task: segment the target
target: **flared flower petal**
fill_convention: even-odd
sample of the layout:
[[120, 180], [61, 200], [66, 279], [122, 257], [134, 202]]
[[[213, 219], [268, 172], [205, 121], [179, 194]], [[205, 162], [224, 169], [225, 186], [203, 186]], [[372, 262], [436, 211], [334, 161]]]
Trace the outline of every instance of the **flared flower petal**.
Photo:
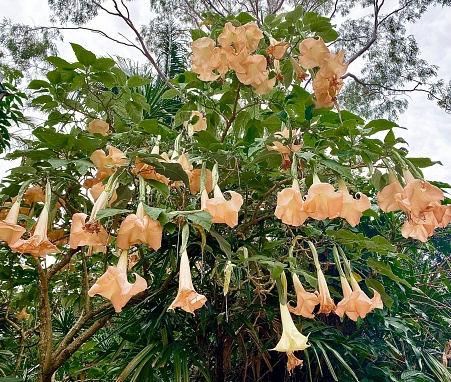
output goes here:
[[158, 220], [154, 221], [144, 212], [142, 203], [139, 203], [137, 214], [131, 214], [126, 217], [119, 228], [116, 243], [119, 248], [127, 250], [134, 244], [147, 244], [150, 249], [158, 250], [161, 246], [163, 228]]
[[304, 204], [301, 193], [299, 189], [299, 185], [295, 179], [291, 188], [287, 188], [283, 190], [278, 193], [276, 210], [275, 211], [275, 216], [280, 219], [281, 219], [283, 223], [288, 224], [294, 226], [298, 226], [302, 225], [309, 216], [303, 209]]
[[87, 215], [83, 213], [75, 213], [72, 218], [72, 224], [71, 226], [69, 243], [70, 247], [74, 249], [80, 246], [88, 245], [89, 246], [106, 246], [108, 242], [108, 238], [109, 236], [105, 229], [99, 222], [95, 221], [90, 221], [86, 222]]
[[17, 252], [30, 254], [35, 257], [41, 258], [45, 258], [46, 254], [58, 253], [62, 252], [58, 248], [49, 241], [47, 236], [48, 214], [48, 210], [45, 204], [36, 224], [33, 235], [27, 240], [20, 239], [10, 246], [12, 250]]
[[180, 262], [179, 281], [179, 287], [178, 292], [176, 297], [167, 310], [173, 310], [178, 307], [186, 311], [186, 312], [194, 314], [194, 311], [200, 308], [205, 304], [207, 300], [205, 296], [200, 294], [195, 291], [192, 281], [191, 273], [188, 256], [186, 251], [183, 251]]
[[317, 220], [323, 220], [327, 218], [333, 219], [337, 217], [341, 214], [343, 206], [343, 194], [335, 191], [334, 187], [330, 184], [326, 183], [322, 183], [318, 180], [314, 180], [314, 184], [309, 188], [307, 196], [304, 202], [304, 211], [311, 217]]
[[289, 311], [297, 315], [300, 315], [306, 318], [314, 318], [313, 310], [320, 302], [319, 298], [315, 293], [307, 292], [302, 285], [297, 275], [293, 273], [293, 281], [296, 293], [297, 299], [297, 305], [295, 308], [289, 305], [288, 306]]
[[276, 347], [270, 350], [275, 350], [281, 352], [293, 353], [294, 351], [303, 350], [310, 346], [307, 342], [309, 337], [302, 335], [296, 327], [293, 321], [289, 311], [287, 305], [279, 304], [281, 313], [282, 325], [282, 335]]
[[109, 124], [106, 122], [102, 120], [98, 119], [93, 119], [88, 125], [88, 129], [89, 133], [93, 134], [97, 133], [107, 137], [109, 129]]
[[218, 185], [216, 185], [214, 189], [214, 198], [209, 199], [206, 190], [203, 191], [201, 205], [203, 210], [206, 210], [212, 217], [212, 223], [224, 223], [233, 229], [238, 223], [238, 213], [243, 203], [243, 199], [241, 195], [233, 191], [226, 191], [231, 195], [231, 199], [226, 201]]
[[128, 282], [127, 277], [127, 253], [125, 250], [121, 255], [117, 266], [110, 266], [107, 270], [88, 291], [88, 295], [91, 297], [98, 294], [110, 300], [114, 307], [116, 312], [121, 312], [122, 309], [133, 296], [143, 291], [147, 288], [147, 283], [144, 278], [135, 273], [134, 274], [136, 280], [133, 284]]
[[344, 219], [353, 227], [359, 224], [362, 213], [370, 208], [371, 208], [371, 203], [366, 195], [359, 193], [356, 194], [356, 198], [349, 194], [346, 186], [343, 181], [339, 181], [339, 190], [343, 195], [343, 207], [340, 216]]
[[20, 207], [20, 203], [16, 201], [12, 205], [5, 219], [0, 221], [0, 241], [5, 241], [8, 245], [12, 245], [18, 241], [26, 230], [25, 228], [17, 224]]

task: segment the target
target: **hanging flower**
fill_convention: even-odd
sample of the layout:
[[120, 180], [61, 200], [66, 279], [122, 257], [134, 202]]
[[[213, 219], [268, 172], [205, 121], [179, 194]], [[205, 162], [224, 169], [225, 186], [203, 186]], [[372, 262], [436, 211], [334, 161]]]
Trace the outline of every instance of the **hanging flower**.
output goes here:
[[325, 277], [321, 269], [316, 249], [312, 243], [308, 240], [308, 244], [312, 252], [314, 259], [315, 266], [317, 270], [318, 294], [320, 304], [320, 308], [318, 313], [323, 313], [327, 315], [335, 310], [335, 304], [330, 294]]
[[275, 216], [280, 219], [281, 219], [283, 223], [294, 226], [298, 226], [302, 225], [309, 216], [303, 209], [304, 204], [300, 190], [298, 181], [294, 178], [292, 188], [287, 188], [283, 190], [278, 193], [276, 210], [275, 211]]
[[289, 311], [287, 305], [279, 303], [280, 308], [282, 323], [282, 335], [276, 347], [270, 350], [275, 350], [281, 352], [287, 352], [293, 353], [294, 351], [303, 350], [310, 346], [307, 344], [308, 336], [302, 335], [296, 327], [293, 321]]
[[[193, 195], [200, 191], [202, 169], [195, 169], [190, 172], [189, 176], [190, 192]], [[213, 190], [212, 183], [212, 174], [211, 170], [207, 169], [205, 170], [206, 178], [206, 182], [205, 187], [207, 191], [207, 193], [209, 193]]]
[[28, 188], [24, 195], [24, 199], [25, 203], [30, 205], [34, 203], [41, 202], [45, 202], [45, 195], [41, 187], [37, 186], [32, 187]]
[[294, 71], [295, 75], [295, 80], [301, 82], [305, 80], [305, 79], [310, 76], [301, 68], [299, 64], [294, 58], [290, 56], [289, 59]]
[[203, 191], [201, 197], [201, 209], [207, 211], [212, 217], [212, 223], [224, 223], [233, 229], [238, 223], [238, 213], [243, 203], [243, 198], [239, 193], [232, 191], [226, 191], [231, 195], [231, 199], [228, 202], [224, 197], [218, 185], [214, 186], [214, 198], [210, 199], [208, 198], [208, 194], [206, 190]]
[[[183, 126], [187, 129], [189, 137], [190, 136], [192, 136], [195, 132], [202, 131], [207, 129], [207, 123], [205, 118], [201, 112], [199, 111], [192, 111], [191, 116], [189, 121], [185, 121]], [[197, 121], [194, 123], [191, 122], [194, 117], [197, 117]]]
[[277, 42], [274, 38], [270, 37], [269, 40], [270, 40], [270, 44], [267, 49], [266, 52], [267, 54], [272, 56], [277, 60], [281, 60], [283, 57], [289, 45], [287, 42]]
[[20, 239], [10, 246], [12, 250], [17, 252], [30, 254], [35, 257], [45, 258], [46, 254], [57, 253], [61, 252], [57, 247], [48, 240], [47, 233], [47, 229], [49, 215], [47, 203], [44, 206], [35, 226], [34, 231], [31, 237], [26, 240]]
[[394, 174], [390, 170], [389, 175], [389, 184], [382, 189], [376, 196], [378, 203], [380, 209], [386, 213], [399, 210], [401, 209], [400, 204], [400, 200], [404, 199], [405, 197], [403, 188]]
[[158, 250], [161, 246], [163, 228], [158, 220], [152, 220], [145, 212], [141, 201], [138, 206], [136, 214], [129, 214], [122, 223], [119, 229], [117, 237], [116, 244], [119, 248], [128, 250], [133, 244], [147, 244], [150, 249]]
[[104, 190], [95, 202], [89, 219], [86, 223], [87, 214], [81, 213], [75, 213], [72, 218], [72, 222], [69, 241], [70, 247], [74, 249], [80, 246], [88, 245], [88, 246], [93, 247], [102, 246], [104, 249], [107, 244], [109, 236], [105, 229], [96, 219], [96, 213], [107, 205], [109, 196], [109, 191]]
[[100, 134], [104, 136], [108, 135], [109, 128], [109, 124], [106, 122], [102, 120], [98, 119], [93, 119], [88, 125], [88, 132], [91, 134]]
[[302, 285], [297, 275], [293, 273], [292, 276], [297, 298], [297, 304], [296, 308], [292, 307], [289, 304], [288, 307], [289, 311], [297, 315], [300, 315], [306, 318], [314, 318], [313, 310], [320, 302], [319, 298], [315, 293], [307, 292]]
[[313, 183], [309, 190], [304, 202], [304, 211], [311, 217], [317, 220], [323, 220], [327, 218], [333, 219], [339, 216], [343, 207], [343, 194], [335, 191], [333, 186], [327, 183], [321, 183], [319, 179], [314, 173], [313, 179]]
[[179, 287], [178, 292], [176, 297], [167, 310], [173, 310], [178, 307], [194, 315], [194, 311], [200, 308], [205, 304], [207, 300], [205, 296], [200, 294], [195, 291], [192, 281], [191, 273], [188, 256], [186, 250], [184, 250], [181, 255], [179, 277]]
[[318, 66], [322, 65], [330, 56], [330, 52], [329, 50], [321, 38], [320, 36], [318, 39], [310, 38], [305, 39], [300, 43], [299, 47], [299, 51], [301, 54], [299, 57], [299, 61], [302, 66], [306, 69], [311, 69]]
[[97, 179], [102, 180], [113, 174], [116, 170], [115, 167], [119, 167], [125, 165], [127, 161], [125, 154], [120, 150], [110, 145], [108, 155], [101, 149], [94, 151], [90, 158], [94, 165], [97, 167], [98, 171], [96, 177]]
[[0, 221], [0, 241], [5, 241], [9, 245], [16, 243], [21, 237], [26, 230], [25, 228], [17, 224], [20, 207], [20, 203], [17, 201], [12, 204], [12, 205], [5, 219]]
[[343, 193], [343, 206], [341, 211], [340, 216], [344, 219], [353, 227], [359, 224], [362, 213], [370, 208], [371, 208], [371, 203], [366, 195], [361, 193], [357, 193], [355, 198], [350, 195], [344, 181], [340, 179], [338, 183], [339, 192]]
[[134, 274], [136, 281], [132, 284], [127, 281], [127, 262], [128, 252], [123, 250], [116, 266], [109, 266], [107, 270], [88, 291], [88, 295], [91, 297], [98, 294], [110, 300], [116, 312], [121, 312], [122, 309], [133, 296], [143, 291], [147, 288], [147, 283], [144, 278], [135, 273]]
[[340, 259], [339, 258], [336, 246], [334, 249], [334, 254], [337, 267], [340, 274], [340, 279], [343, 291], [343, 299], [339, 302], [335, 311], [336, 314], [342, 318], [345, 313], [352, 321], [357, 321], [358, 317], [365, 318], [367, 314], [376, 308], [381, 309], [384, 307], [379, 293], [373, 289], [374, 297], [371, 299], [361, 290], [351, 270], [350, 264], [341, 248], [339, 248], [343, 258], [347, 274], [351, 282], [351, 287], [349, 284], [341, 267]]

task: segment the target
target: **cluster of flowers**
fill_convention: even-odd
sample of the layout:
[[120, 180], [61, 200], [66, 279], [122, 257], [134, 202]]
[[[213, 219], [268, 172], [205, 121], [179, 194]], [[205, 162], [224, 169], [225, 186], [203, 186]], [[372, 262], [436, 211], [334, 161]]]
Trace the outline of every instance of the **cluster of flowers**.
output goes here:
[[318, 177], [314, 175], [312, 184], [305, 197], [302, 196], [297, 179], [293, 180], [292, 187], [284, 189], [278, 193], [277, 206], [274, 215], [284, 223], [294, 226], [301, 226], [309, 216], [316, 220], [323, 220], [327, 218], [331, 219], [339, 217], [344, 218], [353, 228], [359, 223], [363, 212], [371, 207], [371, 203], [366, 195], [357, 192], [355, 199], [349, 192], [345, 184], [341, 179], [339, 182], [339, 188], [337, 192], [331, 184], [321, 182]]
[[406, 186], [403, 188], [394, 174], [389, 172], [390, 184], [385, 187], [377, 194], [377, 198], [379, 206], [384, 212], [388, 212], [402, 210], [407, 214], [407, 218], [404, 223], [401, 233], [406, 238], [414, 238], [426, 243], [428, 237], [433, 235], [435, 228], [445, 228], [451, 221], [451, 206], [442, 205], [441, 202], [444, 198], [444, 193], [437, 187], [430, 184], [429, 182], [414, 178], [408, 170], [403, 170]]
[[[199, 75], [199, 79], [203, 81], [213, 81], [220, 77], [224, 78], [226, 73], [230, 70], [234, 70], [238, 79], [242, 84], [251, 85], [257, 94], [264, 94], [270, 91], [275, 84], [277, 78], [268, 79], [267, 61], [265, 56], [258, 54], [251, 55], [257, 48], [261, 39], [263, 38], [263, 33], [254, 22], [250, 22], [242, 26], [236, 27], [231, 22], [226, 23], [222, 32], [218, 37], [218, 42], [220, 46], [215, 46], [215, 41], [205, 36], [194, 41], [191, 46], [193, 52], [192, 61], [192, 70]], [[219, 74], [213, 73], [214, 69]]]
[[331, 53], [321, 38], [316, 39], [312, 38], [307, 38], [300, 43], [299, 50], [301, 54], [299, 57], [299, 63], [306, 69], [311, 69], [319, 67], [312, 84], [315, 95], [315, 106], [319, 108], [325, 108], [332, 107], [336, 102], [336, 97], [343, 85], [343, 80], [340, 78], [347, 72], [348, 64], [344, 64], [344, 52], [343, 50], [338, 53]]
[[[362, 291], [351, 270], [350, 264], [341, 248], [337, 249], [335, 246], [333, 250], [336, 264], [339, 272], [343, 293], [343, 298], [336, 306], [330, 294], [325, 277], [320, 267], [316, 250], [312, 243], [308, 242], [312, 250], [317, 273], [318, 292], [312, 293], [305, 290], [297, 275], [293, 272], [292, 276], [297, 299], [297, 306], [293, 307], [289, 304], [280, 303], [280, 307], [282, 320], [282, 335], [274, 350], [287, 353], [288, 359], [287, 368], [289, 372], [297, 366], [302, 366], [302, 361], [295, 357], [294, 352], [303, 350], [309, 346], [308, 342], [308, 336], [303, 336], [296, 327], [289, 312], [308, 318], [314, 318], [313, 312], [316, 306], [320, 304], [318, 313], [323, 313], [327, 315], [333, 312], [340, 317], [346, 316], [353, 321], [357, 321], [359, 317], [363, 319], [369, 313], [375, 309], [382, 309], [383, 305], [380, 294], [373, 289], [374, 296], [371, 299]], [[342, 269], [338, 251], [340, 251], [344, 261], [347, 276]]]
[[[289, 45], [285, 42], [278, 42], [271, 37], [266, 53], [274, 59], [274, 68], [276, 76], [269, 80], [268, 62], [267, 58], [261, 54], [249, 55], [256, 50], [264, 35], [255, 23], [251, 22], [235, 28], [229, 21], [218, 38], [219, 47], [215, 45], [215, 41], [207, 37], [203, 37], [196, 40], [191, 44], [193, 54], [192, 59], [192, 71], [199, 75], [199, 79], [203, 81], [214, 81], [220, 77], [224, 78], [226, 73], [230, 70], [234, 70], [239, 81], [243, 84], [252, 86], [257, 94], [267, 94], [274, 86], [277, 79], [283, 79], [280, 69], [280, 61], [283, 57]], [[346, 73], [348, 65], [344, 63], [344, 50], [337, 53], [330, 52], [321, 37], [304, 39], [299, 46], [299, 64], [292, 56], [288, 57], [296, 74], [296, 80], [304, 80], [308, 75], [303, 69], [310, 69], [319, 68], [312, 83], [315, 96], [314, 102], [317, 108], [326, 108], [334, 106], [336, 102], [336, 97], [343, 85], [342, 76]]]

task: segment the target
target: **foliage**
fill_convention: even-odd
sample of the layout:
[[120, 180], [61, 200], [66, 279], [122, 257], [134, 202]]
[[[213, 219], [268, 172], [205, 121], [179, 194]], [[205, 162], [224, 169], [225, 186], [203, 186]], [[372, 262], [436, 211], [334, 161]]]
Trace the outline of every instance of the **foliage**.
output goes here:
[[[269, 381], [273, 380], [332, 381], [449, 381], [450, 371], [439, 362], [450, 324], [449, 228], [441, 229], [424, 245], [399, 233], [406, 216], [400, 212], [383, 213], [377, 206], [376, 193], [389, 183], [387, 168], [400, 176], [405, 168], [421, 179], [421, 168], [433, 164], [428, 158], [411, 158], [395, 123], [384, 119], [368, 121], [346, 110], [316, 109], [310, 92], [296, 81], [292, 65], [286, 57], [282, 59], [278, 85], [266, 95], [257, 95], [251, 86], [241, 84], [233, 70], [213, 82], [201, 81], [193, 71], [180, 71], [183, 61], [176, 44], [165, 47], [165, 74], [174, 77], [167, 83], [124, 61], [99, 56], [77, 44], [71, 44], [77, 61], [70, 62], [53, 55], [46, 59], [53, 67], [44, 78], [30, 81], [31, 103], [47, 116], [44, 125], [35, 128], [25, 148], [8, 153], [8, 159], [22, 158], [22, 163], [3, 181], [2, 196], [6, 208], [26, 181], [45, 189], [46, 183], [52, 186], [50, 237], [62, 253], [49, 255], [47, 263], [26, 253], [18, 255], [5, 244], [0, 248], [0, 287], [2, 298], [0, 321], [0, 372], [6, 378], [18, 376], [23, 381], [99, 380], [136, 381]], [[385, 307], [357, 321], [320, 313], [313, 319], [295, 318], [296, 327], [309, 337], [310, 347], [297, 354], [305, 363], [288, 375], [285, 354], [272, 351], [282, 333], [276, 282], [283, 271], [297, 273], [308, 290], [318, 288], [309, 241], [314, 243], [333, 298], [338, 301], [343, 297], [332, 248], [339, 245], [351, 261], [355, 276], [369, 295], [372, 287], [380, 293]], [[102, 296], [88, 297], [88, 290], [110, 266], [117, 265], [117, 235], [123, 220], [138, 209], [141, 201], [147, 214], [164, 227], [161, 247], [155, 250], [141, 243], [129, 250], [136, 260], [132, 270], [147, 281], [148, 289], [132, 297], [120, 313]], [[284, 224], [274, 216], [278, 193], [297, 178], [304, 196], [314, 181], [315, 173], [323, 182], [335, 185], [343, 178], [352, 194], [363, 193], [371, 198], [373, 207], [365, 212], [355, 228], [342, 219], [309, 220], [297, 227]], [[116, 200], [98, 212], [97, 219], [108, 231], [110, 238], [105, 253], [68, 244], [74, 213], [92, 213], [93, 199], [87, 191], [102, 169], [94, 164], [94, 151], [120, 148], [126, 160], [102, 167], [110, 176], [106, 189], [117, 181]], [[306, 36], [319, 36], [330, 43], [338, 37], [328, 18], [299, 7], [288, 13], [267, 16], [260, 25], [264, 35], [255, 53], [266, 55], [270, 36], [289, 43], [288, 55], [297, 56], [299, 43]], [[184, 153], [197, 169], [208, 168], [222, 190], [237, 191], [244, 199], [236, 228], [214, 222], [206, 211], [201, 211], [200, 193], [190, 193], [191, 179], [182, 166], [180, 154]], [[194, 316], [181, 310], [166, 312], [177, 293], [180, 256], [184, 247], [188, 253], [194, 287], [209, 300]], [[227, 21], [241, 26], [254, 19], [250, 14], [223, 17], [210, 12], [210, 37], [217, 39]], [[29, 231], [44, 208], [42, 200], [25, 199], [18, 218]], [[208, 129], [188, 135], [186, 123], [196, 124], [191, 112], [201, 111]], [[303, 147], [285, 157], [266, 148], [277, 141], [288, 147], [302, 142]], [[153, 177], [140, 184], [137, 175], [136, 158], [153, 167]], [[89, 133], [88, 123], [100, 118], [109, 124], [109, 134]], [[232, 263], [228, 293], [224, 296], [225, 270]], [[193, 39], [207, 35], [206, 31], [192, 31]], [[277, 75], [269, 58], [270, 79]], [[285, 127], [290, 132], [287, 139], [279, 136]], [[24, 308], [30, 317], [16, 315]], [[296, 300], [289, 286], [289, 299]], [[154, 148], [168, 153], [167, 159]], [[168, 185], [161, 181], [163, 176], [169, 178]], [[317, 69], [308, 70], [313, 78]]]

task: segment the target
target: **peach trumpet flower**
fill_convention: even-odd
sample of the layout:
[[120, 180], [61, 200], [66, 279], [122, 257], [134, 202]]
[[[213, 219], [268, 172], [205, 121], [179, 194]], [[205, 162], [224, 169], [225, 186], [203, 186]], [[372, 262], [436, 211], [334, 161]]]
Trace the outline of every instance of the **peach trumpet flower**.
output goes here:
[[129, 214], [121, 224], [117, 236], [116, 244], [119, 248], [128, 250], [133, 244], [147, 244], [150, 249], [158, 250], [161, 246], [163, 228], [158, 220], [154, 221], [146, 214], [142, 203], [140, 202], [138, 206], [136, 214]]
[[238, 213], [243, 203], [243, 197], [239, 193], [232, 191], [226, 191], [231, 195], [231, 199], [227, 201], [224, 197], [218, 185], [214, 186], [214, 197], [211, 199], [208, 198], [208, 194], [206, 190], [203, 190], [201, 197], [201, 209], [207, 211], [212, 217], [212, 223], [224, 223], [233, 229], [238, 223]]
[[5, 219], [0, 221], [0, 241], [5, 241], [8, 245], [12, 245], [18, 241], [26, 230], [25, 228], [17, 224], [20, 209], [20, 205], [19, 201], [15, 201], [12, 205]]
[[383, 305], [380, 294], [375, 290], [373, 289], [374, 296], [371, 300], [361, 289], [352, 273], [350, 265], [341, 248], [339, 249], [342, 254], [348, 276], [351, 282], [351, 287], [349, 284], [343, 272], [336, 247], [334, 249], [334, 253], [336, 264], [340, 274], [340, 279], [343, 291], [343, 299], [339, 302], [335, 311], [336, 314], [342, 318], [345, 313], [352, 321], [357, 321], [358, 317], [365, 318], [367, 314], [376, 308], [378, 309], [382, 309]]
[[181, 255], [179, 277], [179, 287], [178, 292], [176, 297], [167, 310], [173, 310], [178, 307], [194, 315], [194, 311], [202, 307], [206, 303], [207, 299], [204, 295], [197, 293], [193, 286], [191, 273], [188, 256], [186, 250], [184, 250]]
[[315, 173], [313, 179], [313, 183], [309, 189], [304, 202], [304, 210], [311, 218], [318, 220], [323, 220], [327, 218], [332, 219], [338, 217], [342, 211], [343, 207], [343, 194], [335, 191], [334, 187], [330, 184], [321, 182]]
[[301, 54], [299, 57], [299, 61], [302, 66], [306, 69], [311, 69], [315, 67], [320, 66], [330, 57], [330, 52], [329, 50], [321, 38], [319, 37], [318, 39], [310, 38], [305, 39], [300, 43], [299, 47], [299, 51]]
[[308, 240], [308, 244], [312, 252], [314, 259], [315, 266], [317, 270], [318, 294], [320, 304], [320, 308], [318, 313], [323, 313], [327, 315], [334, 311], [336, 307], [334, 302], [330, 294], [325, 277], [323, 273], [318, 259], [318, 255], [316, 249], [312, 243]]
[[379, 207], [382, 211], [387, 213], [390, 212], [400, 210], [401, 208], [399, 201], [405, 198], [404, 190], [393, 172], [389, 171], [389, 184], [383, 188], [380, 192], [378, 192], [376, 197], [378, 202]]
[[348, 190], [344, 181], [340, 179], [338, 183], [338, 187], [339, 191], [343, 194], [343, 207], [340, 216], [344, 219], [353, 227], [359, 224], [362, 213], [370, 208], [371, 208], [371, 203], [366, 195], [362, 194], [360, 192], [356, 194], [356, 198], [349, 194]]
[[110, 300], [116, 312], [121, 312], [122, 309], [133, 296], [143, 291], [147, 288], [147, 283], [144, 278], [135, 273], [134, 274], [136, 280], [133, 284], [128, 282], [127, 275], [127, 268], [128, 252], [123, 250], [116, 266], [109, 266], [107, 270], [88, 291], [88, 296], [93, 297], [96, 293]]
[[275, 211], [275, 216], [280, 219], [281, 219], [283, 223], [294, 226], [299, 226], [303, 224], [308, 217], [308, 215], [303, 209], [304, 204], [300, 190], [298, 181], [294, 178], [293, 183], [291, 188], [287, 188], [283, 190], [278, 193], [276, 210]]
[[108, 135], [109, 128], [109, 124], [106, 122], [100, 119], [93, 119], [88, 125], [88, 132], [91, 134], [100, 134], [104, 136]]
[[306, 318], [314, 318], [313, 311], [316, 305], [320, 303], [320, 301], [318, 297], [315, 293], [307, 292], [304, 288], [297, 275], [293, 273], [292, 276], [297, 298], [297, 306], [294, 308], [288, 304], [288, 308], [290, 312], [295, 314], [300, 315]]
[[287, 306], [286, 304], [281, 304], [280, 302], [279, 306], [280, 306], [282, 325], [282, 335], [280, 339], [275, 348], [271, 349], [281, 352], [293, 353], [295, 351], [303, 350], [310, 346], [307, 342], [309, 337], [302, 335], [296, 327], [293, 321]]
[[47, 236], [48, 223], [49, 213], [47, 203], [44, 206], [35, 226], [33, 234], [30, 238], [26, 240], [20, 239], [10, 246], [12, 250], [17, 252], [30, 254], [35, 257], [45, 258], [46, 254], [57, 253], [61, 252], [55, 245], [50, 242]]
[[289, 45], [287, 42], [279, 42], [274, 39], [274, 38], [270, 37], [269, 40], [270, 40], [270, 44], [267, 49], [266, 52], [268, 55], [272, 55], [276, 60], [281, 60], [283, 57]]
[[[183, 124], [184, 126], [187, 130], [189, 136], [192, 136], [195, 132], [202, 131], [207, 129], [207, 124], [206, 119], [200, 111], [192, 111], [191, 116], [189, 121], [185, 121]], [[191, 123], [191, 121], [194, 117], [198, 117], [198, 119], [195, 123]]]
[[109, 196], [109, 192], [104, 190], [100, 195], [94, 204], [89, 220], [86, 223], [87, 214], [81, 213], [75, 213], [72, 218], [72, 223], [70, 231], [70, 237], [69, 241], [70, 247], [74, 249], [78, 247], [87, 245], [92, 247], [97, 246], [103, 246], [104, 249], [107, 244], [109, 236], [105, 229], [96, 219], [96, 213], [107, 205]]
[[100, 149], [95, 151], [91, 156], [90, 159], [97, 168], [98, 170], [96, 177], [98, 180], [102, 180], [113, 174], [116, 170], [115, 167], [119, 167], [124, 165], [127, 163], [127, 159], [124, 153], [120, 150], [110, 145], [108, 155], [106, 155], [104, 151]]

